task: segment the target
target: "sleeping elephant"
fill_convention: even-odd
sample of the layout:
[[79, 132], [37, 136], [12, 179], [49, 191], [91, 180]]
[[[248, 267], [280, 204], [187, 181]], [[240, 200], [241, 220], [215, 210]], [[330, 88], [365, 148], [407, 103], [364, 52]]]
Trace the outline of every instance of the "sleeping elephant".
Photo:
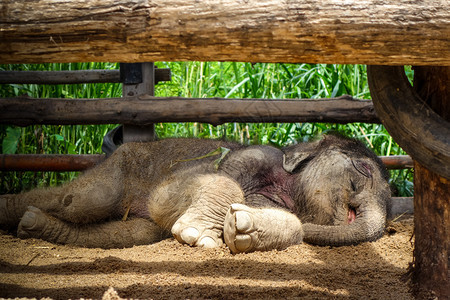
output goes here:
[[[117, 248], [156, 242], [173, 235], [179, 242], [194, 246], [217, 247], [225, 243], [233, 253], [280, 249], [303, 242], [320, 245], [341, 246], [376, 240], [383, 235], [386, 219], [387, 202], [390, 198], [387, 173], [378, 157], [356, 140], [328, 134], [314, 142], [295, 145], [280, 150], [270, 146], [246, 146], [226, 141], [199, 139], [168, 139], [145, 143], [127, 143], [118, 148], [107, 160], [83, 174], [75, 180], [59, 187], [33, 190], [21, 194], [0, 196], [0, 227], [5, 228], [16, 228], [20, 238], [40, 238], [51, 242], [89, 247]], [[217, 149], [227, 149], [223, 153]]]

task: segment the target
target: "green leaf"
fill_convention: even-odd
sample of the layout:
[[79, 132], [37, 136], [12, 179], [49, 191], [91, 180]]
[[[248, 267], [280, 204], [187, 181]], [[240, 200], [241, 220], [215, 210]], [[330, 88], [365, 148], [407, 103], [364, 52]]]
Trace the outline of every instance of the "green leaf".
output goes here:
[[53, 134], [52, 136], [56, 138], [57, 141], [64, 141], [64, 137], [58, 134]]
[[8, 127], [6, 130], [6, 137], [3, 139], [2, 144], [2, 148], [3, 154], [14, 154], [16, 153], [19, 140], [20, 140], [21, 130], [20, 128], [12, 127]]
[[218, 169], [221, 162], [230, 151], [230, 149], [225, 147], [220, 147], [219, 153], [221, 153], [221, 157], [217, 159], [214, 161], [214, 165], [216, 170]]
[[172, 167], [176, 164], [182, 162], [186, 162], [190, 161], [199, 160], [210, 157], [215, 156], [220, 154], [222, 156], [216, 160], [215, 160], [214, 164], [216, 168], [217, 169], [221, 161], [230, 151], [230, 149], [224, 147], [220, 147], [205, 155], [193, 158], [173, 161], [170, 167]]

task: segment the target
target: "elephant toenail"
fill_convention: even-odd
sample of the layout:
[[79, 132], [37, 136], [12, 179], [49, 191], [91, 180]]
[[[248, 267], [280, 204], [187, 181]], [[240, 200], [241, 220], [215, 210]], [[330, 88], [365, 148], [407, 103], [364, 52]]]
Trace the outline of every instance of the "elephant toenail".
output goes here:
[[249, 213], [241, 211], [237, 211], [235, 214], [236, 218], [236, 228], [239, 232], [243, 232], [243, 233], [247, 232], [253, 228], [253, 222], [252, 218]]
[[236, 249], [242, 252], [244, 252], [250, 248], [251, 244], [251, 237], [248, 235], [238, 235], [240, 236], [236, 236], [235, 243]]
[[202, 238], [198, 245], [199, 246], [206, 248], [213, 248], [218, 247], [218, 245], [216, 241], [212, 238], [208, 236], [207, 236], [203, 238]]
[[24, 227], [30, 229], [36, 224], [36, 219], [37, 217], [35, 213], [36, 212], [28, 211], [26, 212], [25, 212], [21, 219], [21, 220], [20, 224]]
[[196, 228], [190, 227], [188, 228], [187, 228], [182, 231], [180, 236], [183, 241], [190, 245], [192, 245], [196, 242], [198, 238], [200, 233], [199, 232]]

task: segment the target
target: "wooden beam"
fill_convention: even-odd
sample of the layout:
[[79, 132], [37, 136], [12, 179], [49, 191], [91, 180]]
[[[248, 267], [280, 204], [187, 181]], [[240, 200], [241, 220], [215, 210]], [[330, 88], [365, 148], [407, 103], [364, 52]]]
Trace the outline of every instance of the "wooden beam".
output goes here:
[[368, 100], [356, 100], [349, 96], [335, 98], [312, 100], [283, 100], [239, 99], [209, 98], [179, 98], [175, 97], [161, 98], [144, 95], [122, 98], [86, 99], [61, 99], [53, 98], [49, 99], [27, 98], [0, 98], [0, 124], [9, 124], [23, 126], [34, 124], [53, 124], [57, 125], [80, 124], [110, 124], [119, 123], [123, 124], [144, 125], [161, 122], [202, 122], [216, 125], [228, 122], [246, 122], [250, 123], [271, 122], [319, 122], [342, 123], [355, 122], [378, 123], [379, 121], [374, 111], [372, 102]]
[[[450, 182], [450, 178], [443, 177], [417, 162], [415, 166], [414, 181], [414, 205], [415, 209], [414, 228], [415, 235], [413, 280], [417, 299], [450, 299]], [[446, 122], [450, 122], [450, 67], [415, 67], [414, 87], [423, 100]], [[447, 150], [450, 146], [450, 143], [447, 143]]]
[[406, 214], [414, 214], [414, 201], [413, 197], [392, 197], [391, 199], [390, 208], [388, 211], [388, 220], [391, 220], [398, 216]]
[[[67, 84], [90, 83], [120, 83], [120, 70], [75, 70], [73, 71], [0, 71], [0, 84]], [[155, 84], [162, 81], [171, 81], [171, 71], [167, 68], [157, 68], [155, 71]]]
[[[134, 84], [127, 84], [125, 80], [122, 86], [123, 92], [123, 96], [137, 96], [145, 94], [149, 96], [154, 96], [155, 82], [155, 68], [154, 63], [150, 62], [145, 63], [129, 64], [121, 63], [121, 69], [125, 69], [123, 75], [125, 77], [131, 73], [133, 68], [138, 68], [140, 72], [139, 73], [142, 80], [140, 83]], [[125, 123], [123, 126], [123, 142], [137, 142], [152, 141], [156, 139], [156, 134], [154, 124], [140, 125]]]
[[346, 1], [324, 0], [263, 1], [253, 0], [242, 1], [234, 0], [213, 1], [179, 0], [106, 0], [88, 1], [42, 0], [38, 1], [17, 0], [2, 2], [0, 25], [0, 63], [22, 63], [116, 61], [125, 62], [198, 60], [205, 61], [236, 61], [259, 62], [367, 64], [408, 65], [450, 65], [450, 34], [448, 0], [411, 1], [407, 0], [354, 0]]
[[[443, 113], [438, 109], [432, 109], [420, 95], [414, 90], [405, 74], [403, 67], [389, 66], [368, 66], [368, 81], [375, 109], [383, 124], [386, 129], [393, 138], [414, 160], [418, 162], [444, 177], [450, 180], [450, 122], [441, 117], [438, 113]], [[435, 81], [441, 81], [443, 78], [436, 77]], [[445, 90], [445, 84], [450, 84], [450, 82], [443, 84], [441, 88]], [[413, 88], [417, 88], [416, 83]]]

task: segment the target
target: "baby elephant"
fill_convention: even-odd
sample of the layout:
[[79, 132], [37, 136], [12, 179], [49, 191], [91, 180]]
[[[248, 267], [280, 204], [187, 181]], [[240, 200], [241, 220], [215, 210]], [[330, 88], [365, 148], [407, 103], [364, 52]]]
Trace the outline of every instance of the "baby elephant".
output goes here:
[[270, 146], [244, 146], [226, 141], [197, 139], [168, 139], [145, 143], [130, 143], [122, 145], [108, 159], [71, 182], [59, 187], [33, 190], [22, 194], [0, 196], [0, 227], [5, 228], [16, 228], [20, 238], [40, 238], [51, 242], [89, 247], [117, 248], [157, 242], [172, 235], [180, 242], [194, 246], [217, 247], [225, 243], [233, 253], [282, 249], [303, 241], [314, 244], [335, 246], [356, 244], [377, 239], [382, 236], [385, 227], [387, 202], [390, 198], [387, 173], [378, 157], [356, 140], [328, 134], [315, 142], [295, 145], [281, 150]]

